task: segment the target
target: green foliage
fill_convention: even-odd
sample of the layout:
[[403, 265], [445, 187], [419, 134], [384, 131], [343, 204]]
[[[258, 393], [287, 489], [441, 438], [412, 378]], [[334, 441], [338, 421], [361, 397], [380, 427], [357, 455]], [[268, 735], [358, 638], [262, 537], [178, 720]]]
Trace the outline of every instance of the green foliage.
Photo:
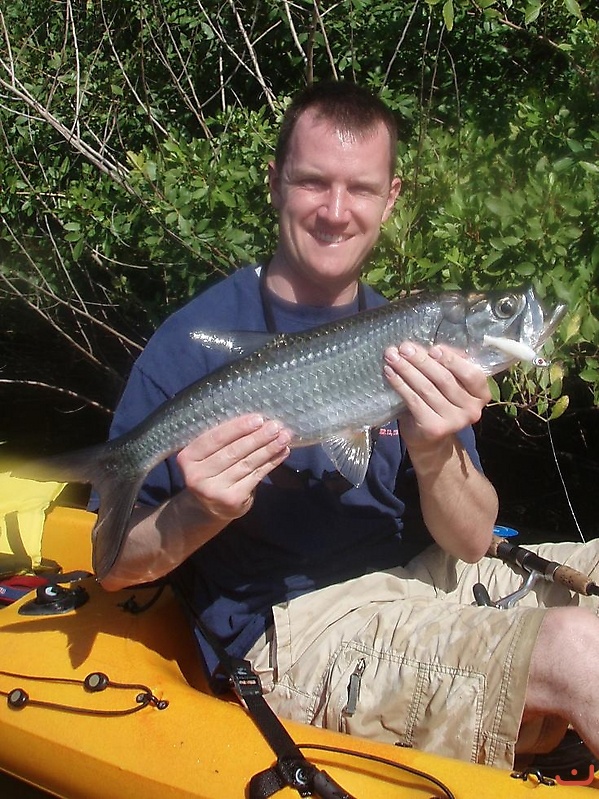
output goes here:
[[403, 136], [399, 153], [404, 190], [368, 270], [369, 280], [388, 295], [424, 284], [481, 288], [532, 282], [548, 303], [566, 300], [571, 312], [553, 340], [552, 370], [516, 370], [493, 386], [494, 398], [515, 413], [527, 407], [546, 417], [560, 415], [568, 405], [567, 385], [573, 378], [599, 406], [599, 301], [597, 293], [599, 250], [599, 142], [595, 122], [599, 109], [599, 17], [592, 0], [429, 0], [421, 3], [362, 0], [330, 5], [273, 1], [184, 4], [177, 0], [59, 4], [17, 0], [1, 11], [0, 78], [0, 175], [0, 308], [23, 301], [63, 335], [69, 346], [118, 385], [144, 340], [158, 322], [195, 292], [242, 262], [267, 258], [276, 243], [276, 221], [268, 200], [266, 170], [284, 103], [306, 81], [330, 77], [357, 80], [377, 90], [399, 117]]

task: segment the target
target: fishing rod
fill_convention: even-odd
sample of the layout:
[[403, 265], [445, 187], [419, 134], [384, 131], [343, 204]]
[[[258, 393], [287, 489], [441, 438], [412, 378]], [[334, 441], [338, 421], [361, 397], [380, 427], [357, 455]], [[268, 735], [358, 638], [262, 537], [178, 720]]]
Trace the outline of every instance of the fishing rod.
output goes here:
[[505, 608], [511, 607], [531, 590], [536, 582], [540, 579], [561, 584], [570, 590], [585, 596], [599, 596], [599, 586], [587, 575], [569, 566], [555, 561], [551, 561], [524, 547], [511, 543], [508, 539], [495, 537], [487, 551], [487, 555], [501, 560], [510, 565], [522, 568], [528, 575], [522, 586], [515, 592], [494, 602], [490, 598], [486, 587], [478, 582], [473, 588], [474, 596], [477, 604]]

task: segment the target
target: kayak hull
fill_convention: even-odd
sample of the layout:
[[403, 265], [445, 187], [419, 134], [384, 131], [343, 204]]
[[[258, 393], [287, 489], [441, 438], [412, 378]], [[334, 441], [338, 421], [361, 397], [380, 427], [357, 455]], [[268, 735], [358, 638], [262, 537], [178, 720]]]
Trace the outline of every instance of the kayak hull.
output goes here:
[[[0, 693], [0, 724], [3, 731], [0, 752], [0, 770], [65, 799], [108, 799], [132, 795], [146, 799], [232, 799], [246, 796], [250, 778], [273, 764], [275, 757], [248, 714], [231, 695], [216, 698], [209, 693], [191, 632], [177, 601], [168, 588], [147, 611], [133, 615], [121, 607], [133, 594], [139, 606], [152, 598], [154, 588], [107, 593], [91, 577], [81, 582], [90, 599], [78, 609], [56, 616], [26, 616], [19, 612], [30, 596], [0, 611]], [[535, 778], [515, 779], [509, 772], [451, 760], [415, 750], [395, 747], [285, 721], [286, 728], [298, 744], [314, 744], [378, 757], [422, 771], [445, 784], [458, 799], [517, 799], [535, 789], [563, 798], [581, 796], [585, 788], [570, 784], [540, 787]], [[424, 799], [444, 794], [429, 781], [382, 763], [357, 758], [335, 751], [306, 749], [303, 753], [355, 797]], [[65, 571], [90, 568], [90, 531], [93, 517], [82, 510], [56, 508], [49, 514], [44, 531], [43, 554], [59, 562]], [[81, 685], [89, 674], [104, 673], [110, 682], [106, 690], [91, 692]], [[10, 708], [6, 696], [17, 688], [27, 693], [30, 701], [20, 708]], [[286, 787], [277, 797], [298, 796], [296, 792]], [[118, 689], [112, 682], [133, 686]], [[162, 710], [157, 704], [163, 700], [169, 704]], [[147, 688], [153, 699], [147, 703]]]

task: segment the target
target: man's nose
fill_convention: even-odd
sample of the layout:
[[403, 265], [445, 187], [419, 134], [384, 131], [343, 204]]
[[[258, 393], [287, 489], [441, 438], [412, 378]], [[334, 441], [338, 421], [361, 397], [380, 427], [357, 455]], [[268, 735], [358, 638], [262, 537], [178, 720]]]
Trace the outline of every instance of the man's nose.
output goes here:
[[334, 186], [329, 188], [327, 195], [320, 209], [321, 216], [332, 222], [346, 222], [349, 215], [349, 196], [345, 187], [339, 186]]

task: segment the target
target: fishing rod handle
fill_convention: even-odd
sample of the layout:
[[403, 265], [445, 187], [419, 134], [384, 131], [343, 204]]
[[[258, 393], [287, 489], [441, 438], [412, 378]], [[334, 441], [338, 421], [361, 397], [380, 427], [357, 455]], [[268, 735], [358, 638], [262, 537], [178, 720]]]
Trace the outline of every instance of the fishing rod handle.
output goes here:
[[599, 590], [596, 584], [585, 574], [569, 566], [545, 559], [537, 554], [520, 546], [512, 544], [509, 540], [497, 538], [493, 540], [487, 552], [491, 556], [502, 560], [512, 565], [517, 565], [530, 571], [534, 570], [540, 573], [546, 580], [560, 583], [570, 590], [586, 596], [598, 594]]
[[577, 570], [560, 563], [554, 573], [554, 581], [559, 582], [574, 591], [586, 596], [594, 595], [598, 595], [598, 587], [589, 577]]

